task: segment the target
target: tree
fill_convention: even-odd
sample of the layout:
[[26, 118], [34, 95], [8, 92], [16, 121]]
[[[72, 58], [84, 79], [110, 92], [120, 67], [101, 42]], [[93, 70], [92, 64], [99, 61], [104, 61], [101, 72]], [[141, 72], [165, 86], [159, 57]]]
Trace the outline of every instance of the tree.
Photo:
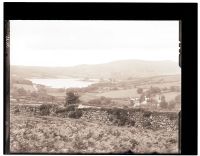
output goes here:
[[70, 91], [66, 93], [66, 106], [70, 105], [71, 104], [75, 104], [79, 102], [80, 102], [79, 97], [79, 96], [76, 92], [72, 91]]
[[165, 109], [166, 108], [168, 107], [168, 104], [165, 99], [165, 96], [164, 95], [162, 96], [161, 97], [160, 107]]
[[156, 94], [161, 93], [161, 89], [157, 87], [151, 87], [150, 90], [151, 95], [152, 94]]
[[150, 90], [148, 90], [145, 92], [145, 96], [149, 98], [151, 97], [151, 93]]
[[140, 103], [144, 101], [145, 99], [145, 94], [143, 94], [145, 93], [141, 94], [139, 101]]
[[137, 91], [138, 94], [142, 94], [143, 93], [143, 89], [142, 88], [138, 88]]

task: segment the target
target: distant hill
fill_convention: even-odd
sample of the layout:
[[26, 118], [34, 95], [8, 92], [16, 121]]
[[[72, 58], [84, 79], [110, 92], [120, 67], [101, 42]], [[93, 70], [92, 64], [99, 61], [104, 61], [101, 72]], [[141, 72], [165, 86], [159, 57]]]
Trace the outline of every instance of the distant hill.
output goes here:
[[74, 77], [87, 78], [85, 77], [92, 78], [123, 78], [121, 79], [132, 77], [144, 77], [160, 75], [172, 75], [179, 74], [181, 73], [181, 69], [179, 68], [178, 63], [171, 61], [152, 61], [132, 60], [119, 60], [121, 61], [116, 61], [102, 64], [88, 65], [81, 65], [70, 67], [48, 67], [26, 66], [11, 66], [11, 75], [22, 76], [20, 77], [29, 78], [37, 77], [40, 78], [57, 78]]

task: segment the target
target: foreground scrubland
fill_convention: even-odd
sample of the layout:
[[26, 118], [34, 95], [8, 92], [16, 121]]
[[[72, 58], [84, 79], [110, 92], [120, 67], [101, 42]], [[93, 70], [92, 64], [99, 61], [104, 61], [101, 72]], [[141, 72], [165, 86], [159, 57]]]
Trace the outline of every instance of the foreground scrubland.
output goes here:
[[44, 153], [48, 152], [57, 153], [121, 153], [129, 151], [136, 153], [150, 153], [154, 152], [161, 153], [178, 153], [178, 131], [169, 131], [165, 129], [154, 131], [150, 129], [144, 129], [136, 128], [132, 126], [111, 126], [100, 123], [91, 122], [87, 122], [80, 119], [63, 118], [44, 116], [31, 116], [15, 115], [11, 115], [10, 134], [11, 151], [15, 153]]

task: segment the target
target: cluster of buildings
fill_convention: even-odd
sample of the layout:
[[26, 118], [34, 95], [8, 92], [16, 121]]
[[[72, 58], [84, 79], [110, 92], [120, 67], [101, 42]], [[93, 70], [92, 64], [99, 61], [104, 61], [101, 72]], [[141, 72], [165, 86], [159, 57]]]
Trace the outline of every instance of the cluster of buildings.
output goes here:
[[156, 103], [153, 103], [157, 106], [159, 106], [159, 105], [161, 101], [161, 95], [160, 94], [158, 95], [153, 96], [155, 97], [150, 97], [144, 96], [144, 99], [142, 100], [140, 100], [140, 97], [129, 97], [130, 104], [134, 107], [139, 106], [146, 105], [151, 102], [153, 101]]

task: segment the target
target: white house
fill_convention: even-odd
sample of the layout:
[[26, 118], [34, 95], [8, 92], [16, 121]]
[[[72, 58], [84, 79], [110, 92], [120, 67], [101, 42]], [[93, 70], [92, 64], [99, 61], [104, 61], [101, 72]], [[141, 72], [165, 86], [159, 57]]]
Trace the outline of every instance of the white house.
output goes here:
[[157, 101], [157, 105], [159, 108], [161, 100], [161, 96], [162, 95], [159, 94], [155, 95], [154, 99]]
[[135, 98], [129, 97], [130, 104], [131, 104], [135, 107], [140, 105], [139, 98], [140, 97], [133, 97]]

